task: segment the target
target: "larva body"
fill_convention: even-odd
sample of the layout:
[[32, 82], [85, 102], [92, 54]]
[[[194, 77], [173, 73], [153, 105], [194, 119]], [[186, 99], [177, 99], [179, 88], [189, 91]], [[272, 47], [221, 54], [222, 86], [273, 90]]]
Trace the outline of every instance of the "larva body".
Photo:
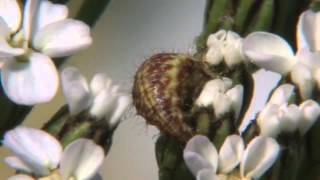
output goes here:
[[190, 99], [192, 95], [190, 87], [192, 86], [190, 78], [194, 71], [194, 68], [197, 67], [196, 61], [193, 60], [186, 55], [182, 54], [168, 53], [161, 53], [153, 56], [144, 62], [137, 71], [135, 78], [133, 90], [133, 97], [135, 106], [139, 115], [143, 116], [147, 122], [158, 127], [163, 132], [176, 138], [181, 141], [186, 141], [194, 135], [194, 131], [188, 123], [188, 119], [185, 114], [187, 110], [191, 105]]

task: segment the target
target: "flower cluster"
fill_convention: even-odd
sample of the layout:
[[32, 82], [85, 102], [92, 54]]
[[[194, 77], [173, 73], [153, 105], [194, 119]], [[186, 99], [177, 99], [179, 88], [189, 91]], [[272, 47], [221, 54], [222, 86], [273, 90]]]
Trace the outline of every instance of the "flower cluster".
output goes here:
[[[206, 136], [198, 135], [192, 138], [187, 144], [183, 152], [184, 159], [188, 167], [196, 178], [199, 180], [221, 180], [228, 179], [227, 177], [233, 177], [231, 179], [258, 179], [271, 167], [277, 158], [280, 150], [280, 147], [274, 139], [266, 137], [260, 136], [255, 137], [247, 146], [246, 148], [241, 137], [237, 135], [231, 135], [226, 138], [218, 153], [215, 147]], [[237, 168], [240, 163], [240, 170]]]
[[289, 104], [289, 100], [294, 96], [294, 86], [289, 84], [283, 84], [276, 89], [272, 95], [268, 103], [261, 112], [257, 118], [257, 122], [260, 128], [260, 134], [264, 136], [277, 137], [281, 133], [288, 133], [298, 131], [301, 136], [303, 136], [317, 120], [320, 114], [320, 107], [316, 101], [312, 100], [306, 100], [298, 106], [295, 104]]
[[[189, 140], [184, 150], [184, 160], [192, 174], [199, 180], [230, 179], [259, 179], [274, 163], [280, 154], [282, 160], [294, 163], [304, 163], [299, 160], [291, 160], [291, 156], [287, 151], [297, 152], [297, 156], [308, 156], [298, 150], [298, 147], [291, 144], [290, 138], [300, 136], [295, 142], [300, 146], [305, 146], [300, 141], [309, 130], [320, 117], [320, 107], [314, 96], [315, 87], [320, 88], [320, 48], [318, 30], [320, 13], [315, 13], [309, 10], [301, 13], [297, 27], [297, 50], [295, 54], [287, 42], [279, 36], [268, 32], [253, 32], [243, 39], [233, 32], [222, 30], [209, 36], [207, 43], [208, 50], [203, 60], [211, 65], [220, 65], [223, 61], [230, 68], [244, 60], [249, 59], [243, 63], [250, 66], [250, 62], [259, 67], [279, 73], [284, 77], [271, 95], [266, 105], [257, 116], [255, 121], [257, 126], [251, 124], [248, 128], [244, 130], [242, 136], [252, 140], [246, 146], [241, 137], [237, 135], [221, 136], [224, 141], [218, 153], [207, 137], [198, 134]], [[244, 88], [241, 84], [233, 85], [233, 80], [226, 77], [219, 77], [220, 73], [216, 73], [216, 78], [207, 82], [195, 102], [197, 106], [206, 107], [212, 105], [216, 117], [220, 117], [229, 112], [233, 112], [235, 121], [239, 118], [243, 102]], [[281, 151], [278, 141], [285, 150]], [[285, 135], [283, 142], [279, 135]], [[254, 130], [246, 134], [250, 128], [254, 128]]]
[[90, 28], [82, 22], [77, 20], [67, 18], [68, 14], [68, 8], [64, 5], [54, 4], [47, 0], [27, 0], [22, 11], [17, 0], [4, 0], [0, 2], [0, 47], [1, 79], [2, 87], [9, 98], [14, 102], [18, 104], [31, 105], [50, 101], [54, 96], [57, 90], [59, 82], [56, 68], [51, 58], [67, 56], [71, 55], [80, 50], [88, 47], [92, 41], [90, 34]]
[[212, 105], [214, 110], [215, 116], [219, 118], [227, 113], [231, 111], [234, 113], [234, 118], [238, 118], [239, 115], [241, 110], [243, 98], [243, 92], [244, 90], [242, 85], [241, 84], [233, 85], [233, 84], [232, 80], [226, 77], [223, 78], [211, 80], [206, 83], [204, 87], [196, 101], [197, 106], [207, 106]]
[[80, 180], [89, 179], [97, 175], [97, 172], [103, 161], [104, 157], [104, 152], [102, 148], [94, 143], [92, 140], [84, 139], [79, 139], [66, 146], [64, 150], [59, 142], [51, 135], [41, 130], [24, 127], [18, 127], [12, 130], [11, 130], [6, 133], [3, 141], [3, 145], [11, 150], [14, 154], [14, 156], [5, 157], [5, 162], [11, 167], [17, 170], [20, 173], [9, 178], [11, 180], [32, 180], [38, 178], [43, 179], [70, 180], [75, 179]]
[[208, 50], [205, 56], [205, 57], [204, 61], [211, 65], [218, 65], [223, 62], [230, 68], [234, 67], [236, 65], [241, 63], [244, 59], [241, 52], [242, 44], [242, 38], [236, 33], [232, 31], [221, 30], [211, 35], [208, 37], [207, 44]]
[[[21, 11], [18, 0], [5, 0], [0, 2], [0, 54], [1, 82], [5, 93], [14, 103], [25, 105], [32, 105], [49, 101], [54, 97], [59, 85], [58, 72], [51, 58], [57, 58], [71, 55], [78, 51], [88, 47], [92, 42], [89, 26], [80, 21], [68, 18], [68, 11], [67, 6], [53, 3], [47, 0], [26, 0]], [[83, 179], [91, 179], [96, 175], [105, 155], [103, 149], [91, 140], [80, 138], [71, 143], [63, 149], [59, 141], [49, 134], [41, 130], [23, 127], [18, 127], [7, 132], [4, 137], [3, 145], [11, 150], [15, 156], [5, 157], [5, 162], [11, 167], [17, 170], [18, 174], [9, 178], [13, 180], [20, 179], [55, 179], [60, 180]], [[107, 119], [108, 129], [116, 126], [124, 112], [132, 102], [128, 94], [120, 92], [118, 86], [112, 85], [112, 80], [103, 74], [96, 74], [89, 85], [85, 79], [76, 68], [70, 67], [64, 69], [61, 75], [62, 89], [69, 107], [70, 116], [75, 116], [85, 111], [96, 120]]]
[[319, 52], [320, 48], [318, 35], [319, 13], [315, 13], [310, 10], [301, 14], [299, 20], [297, 27], [297, 46], [298, 50], [295, 54], [291, 47], [284, 39], [277, 35], [266, 32], [255, 32], [248, 35], [243, 41], [243, 52], [245, 56], [249, 58], [251, 62], [262, 68], [276, 72], [285, 75], [290, 75], [291, 81], [299, 87], [300, 96], [304, 99], [311, 98], [313, 90], [316, 84], [320, 88], [320, 62], [319, 60], [320, 56]]
[[102, 73], [98, 73], [93, 77], [89, 86], [85, 78], [81, 74], [78, 69], [72, 67], [68, 67], [63, 70], [61, 75], [62, 83], [62, 87], [64, 95], [68, 104], [69, 110], [71, 115], [76, 115], [83, 111], [88, 110], [91, 116], [99, 120], [102, 119], [106, 119], [110, 127], [114, 127], [116, 125], [126, 109], [128, 108], [131, 103], [131, 97], [127, 94], [119, 91], [119, 86], [115, 85], [112, 85], [112, 80]]

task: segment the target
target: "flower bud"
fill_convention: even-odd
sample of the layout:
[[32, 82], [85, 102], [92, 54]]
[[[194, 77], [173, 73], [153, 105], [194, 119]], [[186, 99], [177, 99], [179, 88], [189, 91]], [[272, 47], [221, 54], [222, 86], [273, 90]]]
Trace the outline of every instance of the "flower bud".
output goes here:
[[279, 106], [274, 104], [267, 104], [263, 110], [260, 113], [257, 119], [257, 122], [259, 126], [260, 130], [260, 135], [270, 137], [275, 137], [281, 133], [279, 132], [281, 132], [279, 119], [277, 115], [278, 113]]
[[268, 102], [268, 103], [273, 104], [280, 105], [288, 103], [289, 100], [295, 95], [294, 90], [294, 86], [290, 84], [284, 84], [280, 86], [273, 92], [273, 93], [271, 97]]
[[239, 117], [241, 110], [243, 101], [243, 97], [244, 89], [242, 85], [240, 84], [237, 85], [231, 89], [227, 91], [226, 95], [229, 97], [232, 103], [232, 107], [234, 111], [234, 117], [237, 119]]
[[222, 79], [215, 79], [207, 82], [204, 87], [200, 94], [200, 95], [196, 101], [196, 104], [199, 106], [207, 106], [211, 104], [212, 104], [215, 92], [216, 93], [223, 93], [232, 86], [232, 81], [228, 78], [224, 78]]
[[220, 118], [227, 113], [231, 112], [232, 110], [233, 103], [231, 99], [226, 95], [221, 93], [217, 93], [213, 95], [213, 107], [215, 115], [218, 119]]
[[281, 106], [279, 110], [279, 115], [278, 113], [280, 124], [280, 128], [282, 132], [293, 132], [297, 130], [298, 124], [301, 119], [303, 119], [303, 115], [301, 111], [297, 105], [293, 104], [289, 105], [290, 106], [285, 105]]
[[221, 30], [216, 33], [210, 35], [207, 41], [208, 50], [205, 57], [205, 61], [209, 63], [211, 65], [218, 65], [224, 60], [226, 64], [229, 68], [231, 68], [235, 65], [240, 63], [244, 58], [242, 57], [244, 57], [241, 52], [242, 50], [242, 39], [237, 33], [230, 31]]
[[242, 39], [237, 33], [230, 31], [228, 31], [226, 39], [225, 46], [223, 50], [224, 58], [227, 65], [230, 68], [237, 64], [240, 64], [243, 59], [244, 59], [241, 52], [242, 46]]
[[312, 100], [306, 100], [308, 101], [304, 101], [299, 107], [303, 112], [303, 116], [304, 118], [300, 121], [299, 126], [299, 130], [301, 134], [302, 135], [303, 135], [309, 130], [319, 117], [320, 113], [320, 107], [317, 102], [316, 102]]
[[216, 45], [217, 44], [221, 44], [219, 43], [223, 42], [227, 35], [227, 31], [222, 29], [215, 33], [210, 35], [208, 38], [207, 43], [207, 45], [209, 48]]
[[314, 86], [314, 82], [312, 74], [312, 71], [306, 66], [300, 63], [296, 65], [295, 65], [292, 70], [290, 76], [291, 74], [291, 78], [292, 82], [298, 86], [299, 92], [302, 99], [307, 99], [311, 97]]
[[219, 65], [223, 60], [223, 55], [222, 51], [221, 46], [217, 44], [217, 45], [210, 47], [207, 52], [205, 56], [205, 62], [209, 63], [211, 65]]

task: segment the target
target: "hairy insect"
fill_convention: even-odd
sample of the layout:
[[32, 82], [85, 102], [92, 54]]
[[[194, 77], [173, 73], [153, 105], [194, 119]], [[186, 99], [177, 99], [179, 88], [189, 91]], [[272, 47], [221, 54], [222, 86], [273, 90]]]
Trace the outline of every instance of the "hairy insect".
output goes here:
[[[198, 62], [191, 59], [188, 55], [173, 53], [161, 53], [153, 56], [145, 61], [138, 70], [135, 76], [133, 91], [134, 104], [139, 115], [143, 116], [147, 122], [158, 127], [163, 132], [176, 138], [181, 141], [186, 141], [192, 137], [195, 133], [193, 129], [190, 125], [190, 120], [188, 117], [188, 111], [189, 111], [193, 101], [193, 95], [201, 86], [198, 81], [195, 85], [195, 74], [199, 68]], [[198, 77], [200, 73], [196, 77]]]

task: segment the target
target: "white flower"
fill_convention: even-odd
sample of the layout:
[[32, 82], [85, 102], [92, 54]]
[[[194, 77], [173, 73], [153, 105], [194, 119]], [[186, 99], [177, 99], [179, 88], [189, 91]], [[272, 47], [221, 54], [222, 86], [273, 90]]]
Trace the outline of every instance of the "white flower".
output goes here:
[[302, 103], [298, 106], [294, 104], [288, 104], [288, 102], [294, 94], [294, 87], [289, 84], [285, 84], [280, 86], [275, 90], [267, 104], [259, 114], [257, 118], [257, 122], [259, 126], [260, 130], [260, 135], [272, 137], [276, 137], [282, 132], [293, 132], [298, 130], [302, 136], [306, 133], [315, 122], [318, 118], [320, 114], [320, 107], [315, 101], [311, 100], [307, 100]]
[[24, 7], [23, 12], [20, 8], [17, 0], [2, 0], [0, 3], [0, 51], [1, 76], [1, 80], [3, 88], [8, 97], [14, 102], [18, 104], [31, 105], [46, 102], [53, 98], [57, 90], [59, 84], [57, 71], [55, 66], [50, 57], [59, 57], [71, 55], [77, 51], [88, 47], [92, 41], [89, 27], [80, 21], [71, 19], [67, 19], [68, 13], [68, 8], [64, 5], [54, 4], [47, 0], [27, 0]]
[[263, 175], [273, 164], [277, 158], [280, 150], [278, 143], [273, 139], [259, 136], [252, 139], [245, 150], [244, 142], [241, 137], [237, 135], [231, 135], [226, 138], [218, 154], [217, 150], [207, 137], [198, 134], [188, 141], [188, 142], [184, 150], [183, 156], [186, 163], [193, 175], [197, 177], [197, 180], [221, 180], [223, 179], [240, 164], [240, 177], [246, 179], [257, 179]]
[[276, 137], [279, 135], [281, 131], [280, 126], [280, 121], [278, 118], [279, 105], [271, 104], [267, 104], [259, 114], [258, 118], [257, 119], [257, 123], [260, 129], [260, 135], [270, 137]]
[[301, 14], [299, 20], [297, 27], [297, 34], [298, 40], [297, 42], [298, 50], [295, 54], [289, 44], [284, 39], [277, 35], [265, 32], [255, 32], [248, 35], [243, 41], [243, 53], [255, 64], [260, 67], [285, 75], [289, 74], [293, 83], [295, 83], [299, 88], [300, 96], [305, 100], [311, 97], [315, 82], [320, 88], [320, 78], [319, 74], [320, 62], [320, 46], [318, 34], [320, 19], [320, 13], [315, 13], [309, 10]]
[[277, 87], [273, 93], [268, 102], [269, 104], [273, 104], [280, 105], [287, 104], [290, 99], [291, 98], [295, 95], [294, 91], [295, 87], [293, 85], [289, 84], [283, 84], [278, 87]]
[[[6, 158], [5, 161], [10, 167], [28, 174], [32, 174], [38, 177], [54, 176], [62, 180], [74, 179], [81, 180], [89, 179], [96, 174], [104, 159], [104, 152], [102, 148], [94, 143], [92, 140], [84, 139], [78, 139], [67, 146], [63, 151], [60, 143], [51, 135], [41, 130], [23, 127], [18, 127], [7, 132], [4, 137], [3, 145], [11, 150], [14, 155]], [[8, 179], [34, 179], [33, 177], [24, 175], [17, 175]]]
[[85, 78], [81, 74], [78, 69], [72, 67], [68, 67], [63, 70], [61, 76], [63, 93], [65, 97], [68, 104], [71, 115], [75, 115], [85, 110], [89, 110], [90, 114], [98, 119], [104, 118], [108, 120], [109, 124], [111, 127], [118, 123], [119, 120], [125, 111], [131, 103], [131, 99], [129, 95], [121, 92], [119, 92], [119, 86], [112, 85], [112, 80], [105, 75], [101, 73], [94, 76], [89, 86]]
[[196, 101], [197, 106], [207, 106], [212, 105], [215, 113], [215, 116], [219, 118], [220, 117], [229, 112], [232, 111], [234, 112], [234, 116], [235, 118], [239, 117], [242, 106], [244, 89], [242, 85], [240, 84], [236, 85], [232, 88], [232, 80], [228, 78], [224, 78], [220, 79], [216, 79], [208, 81], [205, 85], [199, 96]]
[[320, 113], [320, 108], [319, 104], [315, 101], [311, 100], [306, 100], [308, 101], [304, 101], [301, 105], [300, 103], [299, 109], [302, 111], [303, 115], [304, 118], [299, 122], [299, 127], [298, 127], [301, 134], [303, 135], [309, 130], [319, 117]]
[[205, 56], [205, 61], [212, 65], [217, 65], [221, 63], [224, 60], [228, 67], [232, 67], [235, 65], [240, 64], [243, 59], [241, 52], [242, 40], [242, 38], [236, 33], [232, 31], [220, 30], [219, 31], [209, 36], [207, 42], [208, 50]]

